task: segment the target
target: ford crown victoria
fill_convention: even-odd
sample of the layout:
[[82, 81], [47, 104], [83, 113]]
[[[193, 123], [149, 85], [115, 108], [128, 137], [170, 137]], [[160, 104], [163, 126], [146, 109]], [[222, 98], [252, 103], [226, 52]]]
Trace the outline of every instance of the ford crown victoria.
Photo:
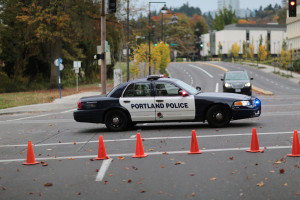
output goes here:
[[228, 126], [231, 120], [235, 120], [256, 117], [260, 116], [261, 112], [261, 103], [259, 99], [241, 94], [221, 93], [211, 93], [201, 92], [199, 86], [197, 89], [180, 80], [172, 78], [164, 78], [160, 76], [156, 76], [152, 75], [147, 78], [130, 81], [119, 85], [106, 95], [102, 95], [82, 98], [78, 101], [78, 108], [73, 114], [74, 118], [77, 122], [104, 123], [109, 130], [114, 131], [120, 131], [125, 130], [129, 127], [138, 123], [151, 122], [207, 122], [212, 127], [224, 127]]

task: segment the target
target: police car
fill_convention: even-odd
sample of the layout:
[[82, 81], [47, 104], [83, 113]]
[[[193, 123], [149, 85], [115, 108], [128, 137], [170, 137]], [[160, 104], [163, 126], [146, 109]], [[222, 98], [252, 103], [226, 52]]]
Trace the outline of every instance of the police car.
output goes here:
[[78, 102], [78, 108], [73, 114], [75, 121], [79, 122], [104, 123], [109, 130], [114, 131], [122, 131], [138, 123], [151, 122], [184, 122], [203, 122], [207, 121], [211, 127], [224, 127], [228, 126], [231, 120], [235, 120], [256, 117], [260, 116], [261, 112], [261, 102], [257, 98], [239, 94], [227, 93], [211, 93], [201, 92], [199, 87], [195, 88], [178, 79], [172, 78], [165, 78], [159, 75], [153, 75], [146, 78], [130, 81], [119, 85], [106, 95], [87, 97], [81, 98]]

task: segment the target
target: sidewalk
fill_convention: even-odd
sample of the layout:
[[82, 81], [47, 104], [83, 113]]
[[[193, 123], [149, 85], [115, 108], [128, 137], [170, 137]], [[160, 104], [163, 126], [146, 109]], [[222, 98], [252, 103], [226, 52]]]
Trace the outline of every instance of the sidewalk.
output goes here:
[[37, 104], [22, 106], [4, 109], [0, 109], [0, 115], [9, 114], [21, 113], [30, 112], [46, 112], [64, 111], [74, 109], [78, 108], [77, 107], [77, 103], [80, 98], [86, 96], [93, 96], [100, 95], [100, 92], [83, 92], [85, 93], [80, 93], [64, 97], [60, 99], [56, 99], [51, 103]]
[[[259, 69], [267, 73], [273, 73], [274, 71], [274, 67], [268, 65], [262, 64], [258, 64], [259, 67], [263, 67], [265, 69]], [[286, 78], [289, 80], [297, 84], [300, 84], [300, 74], [298, 73], [293, 72], [292, 75], [294, 77]], [[280, 68], [275, 67], [275, 72], [280, 72], [281, 75], [281, 73], [290, 75], [292, 73], [289, 71], [280, 69]], [[253, 63], [242, 62], [242, 64], [251, 65], [257, 65]], [[278, 76], [280, 76], [279, 74]]]

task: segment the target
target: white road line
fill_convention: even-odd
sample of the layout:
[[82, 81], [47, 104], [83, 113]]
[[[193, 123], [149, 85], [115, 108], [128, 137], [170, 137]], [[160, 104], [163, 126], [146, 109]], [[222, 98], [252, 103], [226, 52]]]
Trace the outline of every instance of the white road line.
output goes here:
[[70, 110], [65, 111], [58, 113], [52, 113], [41, 115], [27, 117], [15, 119], [7, 120], [5, 120], [5, 122], [9, 122], [23, 120], [35, 118], [43, 117], [51, 115], [66, 113], [71, 112], [76, 110], [77, 109], [72, 109]]
[[72, 112], [78, 109], [72, 109], [70, 110], [69, 110], [61, 112], [59, 113], [67, 113]]
[[214, 78], [213, 77], [210, 73], [203, 69], [199, 67], [194, 65], [188, 64], [190, 66], [200, 70], [207, 74], [210, 78]]
[[[204, 138], [223, 137], [231, 137], [246, 136], [250, 136], [253, 134], [251, 133], [241, 133], [239, 134], [225, 134], [209, 135], [205, 135], [197, 136], [197, 138]], [[151, 140], [155, 140], [174, 139], [189, 139], [192, 137], [190, 136], [179, 136], [173, 137], [169, 136], [171, 137], [158, 137], [144, 138], [143, 136], [143, 140], [147, 141]], [[50, 146], [69, 145], [74, 145], [74, 140], [73, 142], [57, 143], [37, 144], [33, 144], [34, 147], [45, 146]], [[289, 134], [293, 135], [293, 131], [288, 131], [286, 132], [273, 132], [259, 133], [256, 134], [260, 135], [272, 135]], [[132, 139], [120, 139], [104, 140], [104, 142], [119, 142], [130, 141], [134, 141], [137, 139], [133, 138], [130, 138]], [[0, 148], [19, 147], [25, 147], [29, 144], [18, 144], [14, 145], [0, 145]], [[94, 141], [90, 141], [76, 142], [76, 144], [96, 143], [100, 142], [98, 141], [100, 140], [96, 140]]]
[[110, 159], [105, 160], [103, 161], [100, 169], [96, 177], [95, 181], [102, 181], [104, 177], [106, 172], [110, 165], [112, 161], [111, 157]]
[[[36, 158], [34, 159], [38, 161], [53, 160], [64, 160], [72, 158], [73, 159], [83, 159], [94, 158], [98, 156], [96, 155], [86, 155], [82, 156], [73, 156], [53, 157]], [[233, 148], [213, 149], [201, 149], [202, 152], [218, 152], [237, 151], [244, 151], [250, 149], [250, 147], [242, 147], [238, 148]], [[146, 154], [151, 155], [158, 155], [173, 154], [186, 154], [190, 151], [166, 151], [162, 152], [145, 152]], [[261, 144], [261, 148], [270, 149], [270, 150], [285, 149], [290, 149], [293, 147], [291, 146], [262, 146]], [[106, 156], [113, 157], [121, 157], [119, 156], [126, 157], [130, 157], [135, 154], [133, 153], [125, 153], [121, 154], [109, 154]], [[0, 160], [0, 163], [21, 162], [25, 160], [26, 159], [9, 159], [5, 160]], [[108, 165], [105, 170], [109, 167], [111, 161], [108, 161], [110, 159], [102, 161], [106, 161], [108, 162], [104, 165]], [[106, 171], [103, 173], [105, 174]]]
[[219, 90], [219, 83], [216, 83], [215, 93], [216, 92], [220, 91]]
[[54, 115], [52, 112], [51, 114], [47, 114], [34, 116], [21, 118], [9, 120], [4, 121], [6, 122], [17, 121], [27, 119], [29, 119], [41, 117], [52, 115]]

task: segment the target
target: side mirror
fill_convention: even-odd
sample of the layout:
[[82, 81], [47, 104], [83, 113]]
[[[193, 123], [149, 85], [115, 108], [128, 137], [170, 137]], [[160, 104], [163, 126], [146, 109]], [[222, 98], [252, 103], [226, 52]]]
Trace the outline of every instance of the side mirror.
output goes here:
[[188, 94], [185, 90], [179, 89], [178, 94], [184, 97], [188, 96]]
[[221, 78], [221, 81], [224, 81], [224, 78]]
[[196, 87], [197, 91], [201, 92], [199, 91], [201, 91], [201, 87], [198, 86]]
[[253, 80], [255, 78], [250, 78], [250, 80]]

